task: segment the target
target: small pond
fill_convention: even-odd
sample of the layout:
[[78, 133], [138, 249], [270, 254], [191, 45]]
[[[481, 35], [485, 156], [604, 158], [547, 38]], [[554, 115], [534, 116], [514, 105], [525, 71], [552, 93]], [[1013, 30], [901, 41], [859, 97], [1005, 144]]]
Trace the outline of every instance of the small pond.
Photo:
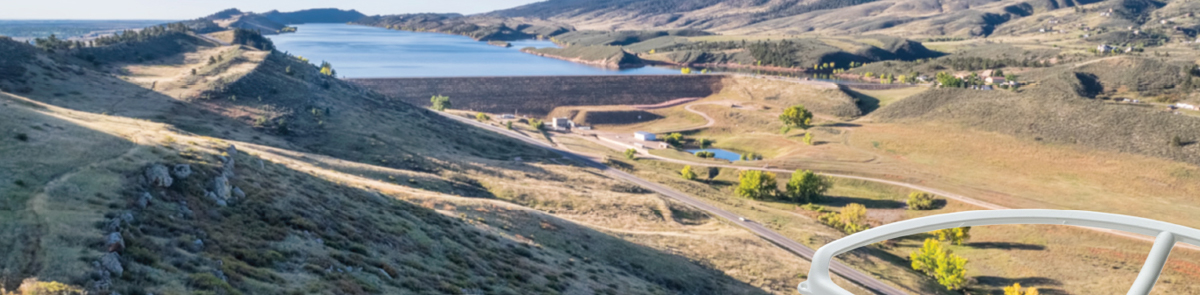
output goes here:
[[741, 154], [721, 149], [688, 149], [687, 152], [694, 154], [697, 152], [703, 151], [712, 152], [715, 156], [715, 158], [727, 160], [732, 162], [741, 160]]

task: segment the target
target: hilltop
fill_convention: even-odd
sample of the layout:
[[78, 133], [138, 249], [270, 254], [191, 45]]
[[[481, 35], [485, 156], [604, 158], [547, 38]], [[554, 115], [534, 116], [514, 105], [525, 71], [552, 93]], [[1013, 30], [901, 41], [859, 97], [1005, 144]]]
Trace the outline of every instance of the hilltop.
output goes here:
[[317, 23], [344, 23], [354, 21], [366, 16], [355, 10], [342, 10], [330, 8], [324, 9], [310, 9], [291, 12], [281, 12], [274, 10], [264, 13], [244, 12], [235, 8], [231, 8], [197, 19], [184, 22], [196, 32], [207, 33], [229, 29], [237, 28], [257, 31], [266, 34], [275, 34], [293, 31], [295, 28], [287, 26], [294, 24]]

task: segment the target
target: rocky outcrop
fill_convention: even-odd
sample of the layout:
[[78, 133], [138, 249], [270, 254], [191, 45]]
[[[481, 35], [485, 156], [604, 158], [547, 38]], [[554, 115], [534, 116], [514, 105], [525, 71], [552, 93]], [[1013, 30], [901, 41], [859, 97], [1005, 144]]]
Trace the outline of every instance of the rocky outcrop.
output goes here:
[[123, 273], [124, 270], [119, 259], [120, 259], [120, 255], [114, 252], [110, 252], [101, 257], [99, 264], [103, 269], [111, 274], [116, 277], [120, 277]]
[[122, 225], [121, 219], [117, 218], [112, 218], [107, 221], [103, 229], [107, 232], [115, 232], [120, 230], [121, 228], [121, 223]]
[[214, 178], [211, 190], [205, 194], [207, 197], [222, 206], [226, 206], [232, 195], [232, 188], [227, 177], [222, 175]]
[[246, 196], [245, 192], [240, 189], [241, 188], [235, 187], [232, 190], [232, 195], [238, 199], [245, 198]]
[[234, 169], [235, 163], [235, 159], [238, 155], [238, 151], [235, 146], [231, 145], [226, 149], [225, 153], [222, 157], [223, 166], [222, 169], [222, 175], [228, 178], [231, 178], [235, 176]]
[[189, 164], [178, 164], [173, 167], [171, 174], [176, 178], [181, 179], [185, 179], [190, 176], [193, 172]]
[[159, 187], [169, 187], [174, 182], [170, 174], [170, 170], [166, 166], [159, 164], [155, 164], [146, 169], [145, 174], [146, 179], [151, 185]]
[[138, 198], [136, 201], [136, 206], [141, 209], [143, 209], [147, 208], [150, 203], [153, 199], [152, 195], [148, 192], [143, 192]]
[[179, 201], [178, 206], [178, 208], [179, 216], [183, 218], [192, 218], [194, 214], [193, 210], [190, 209], [186, 201]]
[[125, 246], [125, 243], [120, 233], [118, 232], [113, 232], [108, 234], [105, 238], [105, 246], [109, 252], [119, 252], [123, 250]]
[[190, 248], [191, 251], [196, 252], [203, 250], [204, 246], [204, 242], [200, 239], [196, 239], [191, 243]]

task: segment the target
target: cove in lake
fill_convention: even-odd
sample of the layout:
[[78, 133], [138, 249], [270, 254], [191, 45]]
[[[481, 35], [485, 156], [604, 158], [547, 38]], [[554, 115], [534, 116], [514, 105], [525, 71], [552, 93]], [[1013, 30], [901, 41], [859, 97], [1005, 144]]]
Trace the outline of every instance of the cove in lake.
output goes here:
[[522, 47], [557, 47], [552, 42], [532, 40], [510, 42], [513, 47], [507, 48], [491, 45], [463, 36], [435, 33], [411, 32], [356, 25], [338, 24], [297, 24], [298, 32], [269, 36], [279, 50], [303, 57], [318, 65], [322, 61], [331, 62], [339, 77], [348, 78], [504, 76], [606, 75], [646, 75], [679, 74], [677, 69], [652, 67], [618, 70], [605, 69], [519, 52]]
[[733, 162], [741, 160], [741, 155], [730, 151], [719, 149], [691, 149], [686, 151], [693, 154], [697, 152], [704, 151], [711, 152], [714, 154], [714, 158], [726, 160]]

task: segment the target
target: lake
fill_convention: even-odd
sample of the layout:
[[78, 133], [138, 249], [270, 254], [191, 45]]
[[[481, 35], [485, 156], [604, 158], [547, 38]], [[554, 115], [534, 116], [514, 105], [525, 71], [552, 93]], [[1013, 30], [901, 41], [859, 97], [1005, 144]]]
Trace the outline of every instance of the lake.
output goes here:
[[704, 151], [711, 152], [714, 154], [714, 158], [726, 160], [733, 162], [741, 160], [741, 155], [737, 153], [721, 149], [691, 149], [686, 151], [693, 154], [697, 152]]
[[270, 36], [278, 50], [304, 57], [317, 64], [324, 60], [330, 62], [341, 78], [504, 76], [603, 75], [643, 75], [680, 74], [676, 69], [653, 67], [619, 70], [604, 69], [550, 58], [546, 58], [520, 52], [521, 47], [556, 47], [552, 42], [532, 40], [510, 42], [513, 46], [509, 48], [490, 45], [462, 36], [437, 33], [411, 32], [364, 26], [341, 24], [297, 24], [298, 32]]

